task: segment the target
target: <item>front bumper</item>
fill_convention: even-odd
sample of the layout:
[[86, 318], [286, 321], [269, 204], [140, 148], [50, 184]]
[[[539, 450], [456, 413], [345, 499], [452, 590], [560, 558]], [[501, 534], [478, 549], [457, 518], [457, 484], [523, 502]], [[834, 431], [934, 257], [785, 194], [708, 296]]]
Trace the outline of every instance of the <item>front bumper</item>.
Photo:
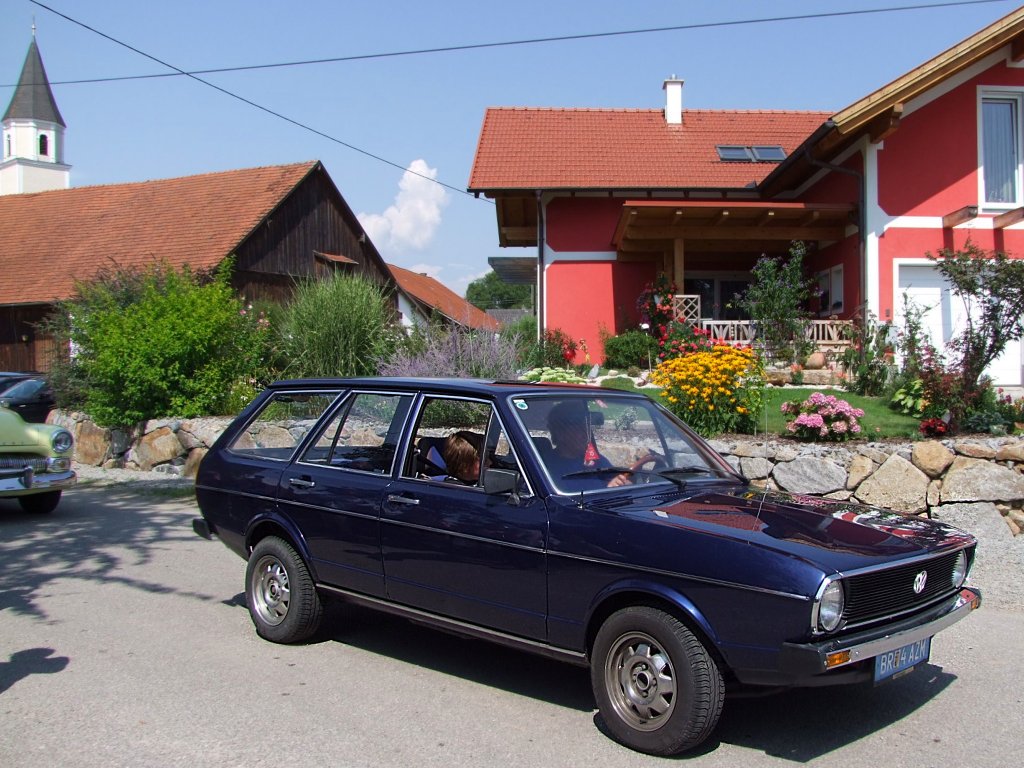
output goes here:
[[[814, 684], [813, 677], [825, 675], [817, 680], [819, 684], [828, 684], [826, 678], [836, 677], [834, 682], [847, 682], [845, 672], [852, 671], [851, 666], [932, 636], [964, 618], [981, 604], [981, 592], [974, 587], [962, 589], [955, 595], [919, 615], [891, 625], [839, 638], [804, 644], [786, 643], [781, 654], [780, 663], [783, 674], [798, 684]], [[862, 676], [871, 674], [861, 669]]]
[[0, 497], [14, 497], [55, 490], [63, 490], [72, 486], [77, 482], [77, 474], [72, 470], [57, 473], [47, 472], [36, 473], [30, 467], [20, 470], [0, 470]]

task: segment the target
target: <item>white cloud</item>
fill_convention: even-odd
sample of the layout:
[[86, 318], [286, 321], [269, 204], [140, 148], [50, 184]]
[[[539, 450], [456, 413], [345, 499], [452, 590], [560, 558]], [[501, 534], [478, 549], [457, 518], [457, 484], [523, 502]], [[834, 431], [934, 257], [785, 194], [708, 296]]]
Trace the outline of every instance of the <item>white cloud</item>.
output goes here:
[[381, 214], [358, 213], [357, 217], [379, 250], [399, 252], [424, 249], [431, 242], [441, 222], [441, 209], [449, 203], [449, 195], [442, 186], [430, 180], [437, 178], [437, 169], [430, 168], [422, 158], [412, 162], [402, 176], [394, 203]]

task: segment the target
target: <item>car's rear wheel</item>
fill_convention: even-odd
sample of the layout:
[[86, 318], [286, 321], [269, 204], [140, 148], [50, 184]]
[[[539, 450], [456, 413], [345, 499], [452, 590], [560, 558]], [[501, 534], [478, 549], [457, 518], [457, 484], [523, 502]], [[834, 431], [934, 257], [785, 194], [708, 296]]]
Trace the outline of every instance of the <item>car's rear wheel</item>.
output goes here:
[[43, 514], [52, 512], [58, 506], [62, 493], [61, 491], [50, 491], [46, 492], [18, 497], [19, 504], [25, 512], [36, 514]]
[[696, 747], [708, 737], [718, 721], [724, 701], [724, 683], [718, 666], [697, 637], [680, 621], [666, 612], [647, 606], [636, 606], [620, 610], [609, 617], [598, 631], [591, 654], [591, 679], [600, 714], [608, 730], [615, 739], [636, 750], [655, 755], [671, 755]]
[[246, 568], [246, 597], [250, 615], [259, 635], [268, 640], [279, 643], [293, 643], [307, 639], [317, 631], [323, 614], [322, 604], [307, 566], [292, 546], [281, 538], [271, 536], [263, 539], [254, 547]]

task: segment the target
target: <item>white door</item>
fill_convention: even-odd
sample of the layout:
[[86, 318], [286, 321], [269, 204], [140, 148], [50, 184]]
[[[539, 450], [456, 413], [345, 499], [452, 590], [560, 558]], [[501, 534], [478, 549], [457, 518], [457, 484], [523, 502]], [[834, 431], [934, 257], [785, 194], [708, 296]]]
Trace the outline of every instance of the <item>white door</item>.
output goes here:
[[[951, 293], [948, 283], [935, 266], [898, 265], [898, 288], [896, 306], [896, 327], [901, 327], [903, 323], [903, 294], [907, 295], [915, 306], [923, 310], [922, 325], [932, 344], [940, 351], [944, 351], [944, 344], [964, 329], [966, 312], [962, 301]], [[995, 384], [1005, 386], [1020, 386], [1022, 382], [1022, 343], [1018, 340], [1008, 344], [1002, 355], [985, 370]]]

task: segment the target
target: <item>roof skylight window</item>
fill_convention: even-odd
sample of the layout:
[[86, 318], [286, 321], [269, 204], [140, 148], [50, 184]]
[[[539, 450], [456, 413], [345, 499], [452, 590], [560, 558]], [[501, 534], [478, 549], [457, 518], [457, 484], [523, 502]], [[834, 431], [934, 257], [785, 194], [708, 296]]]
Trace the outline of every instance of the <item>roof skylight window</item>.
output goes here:
[[724, 161], [750, 161], [753, 159], [748, 148], [744, 146], [732, 145], [719, 145], [716, 147], [720, 159]]
[[752, 146], [730, 145], [717, 145], [716, 147], [720, 160], [731, 162], [780, 162], [786, 158], [786, 154], [782, 147], [777, 145], [756, 145]]
[[785, 159], [786, 154], [781, 146], [773, 145], [759, 145], [751, 147], [752, 152], [755, 159], [762, 162], [778, 162]]

